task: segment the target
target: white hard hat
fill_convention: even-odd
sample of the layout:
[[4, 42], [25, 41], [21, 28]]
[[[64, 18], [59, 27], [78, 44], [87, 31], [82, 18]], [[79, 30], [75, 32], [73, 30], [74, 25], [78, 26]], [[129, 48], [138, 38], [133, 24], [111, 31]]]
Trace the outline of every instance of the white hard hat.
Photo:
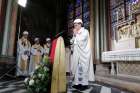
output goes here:
[[25, 32], [24, 30], [23, 35], [28, 35], [29, 34], [26, 30]]
[[81, 23], [82, 24], [83, 23], [81, 19], [76, 19], [75, 18], [74, 23]]

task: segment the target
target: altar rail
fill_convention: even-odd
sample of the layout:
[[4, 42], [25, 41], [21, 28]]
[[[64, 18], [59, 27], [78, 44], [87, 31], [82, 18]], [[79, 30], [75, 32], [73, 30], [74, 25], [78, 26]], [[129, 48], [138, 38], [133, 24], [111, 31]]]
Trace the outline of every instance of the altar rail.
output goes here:
[[103, 52], [102, 55], [102, 62], [108, 62], [121, 61], [140, 61], [140, 47], [139, 49], [135, 49], [123, 50], [113, 51]]
[[136, 48], [138, 49], [131, 49], [123, 50], [113, 51], [103, 52], [102, 55], [102, 62], [105, 63], [110, 63], [111, 67], [110, 73], [112, 74], [110, 75], [120, 75], [132, 77], [140, 78], [140, 48]]

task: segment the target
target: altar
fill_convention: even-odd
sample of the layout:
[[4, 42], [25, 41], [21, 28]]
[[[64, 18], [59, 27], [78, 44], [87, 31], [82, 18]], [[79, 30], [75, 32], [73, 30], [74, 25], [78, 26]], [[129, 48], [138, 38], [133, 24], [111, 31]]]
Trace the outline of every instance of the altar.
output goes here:
[[[103, 63], [107, 63], [111, 66], [111, 70], [108, 66], [111, 75], [123, 76], [127, 77], [138, 78], [140, 79], [140, 4], [139, 0], [135, 0], [131, 2], [122, 0], [122, 4], [118, 5], [118, 3], [114, 1], [114, 4], [112, 1], [111, 4], [112, 10], [110, 10], [112, 14], [112, 19], [111, 23], [112, 35], [110, 51], [104, 50], [106, 51], [102, 52], [102, 58], [101, 58]], [[126, 11], [128, 12], [124, 12], [124, 10]]]
[[105, 63], [111, 63], [111, 69], [110, 73], [111, 75], [115, 75], [129, 77], [136, 78], [140, 78], [140, 48], [136, 48], [138, 49], [133, 49], [119, 50], [113, 51], [103, 52], [102, 55], [102, 62]]

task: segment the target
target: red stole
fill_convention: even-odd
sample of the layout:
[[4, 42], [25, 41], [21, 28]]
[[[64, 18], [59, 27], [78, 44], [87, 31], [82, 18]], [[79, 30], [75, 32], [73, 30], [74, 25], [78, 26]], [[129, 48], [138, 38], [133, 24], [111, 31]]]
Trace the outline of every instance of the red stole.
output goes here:
[[52, 43], [50, 55], [51, 62], [53, 65], [55, 52], [56, 47], [57, 39], [54, 39]]

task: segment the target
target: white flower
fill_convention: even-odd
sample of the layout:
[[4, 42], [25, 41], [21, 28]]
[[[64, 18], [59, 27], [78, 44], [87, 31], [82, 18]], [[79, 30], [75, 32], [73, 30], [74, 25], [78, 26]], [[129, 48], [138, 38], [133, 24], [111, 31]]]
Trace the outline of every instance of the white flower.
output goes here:
[[46, 77], [44, 76], [46, 75], [42, 74], [42, 78]]
[[38, 77], [42, 77], [42, 74], [38, 74]]
[[40, 68], [39, 67], [38, 64], [35, 68], [36, 69]]
[[34, 73], [33, 71], [32, 73], [31, 71], [30, 76], [33, 77]]
[[34, 80], [32, 78], [29, 82], [29, 85], [33, 85], [34, 84]]
[[37, 77], [34, 75], [31, 77], [34, 79]]
[[29, 79], [30, 78], [25, 78], [24, 83], [27, 83]]
[[44, 67], [44, 71], [48, 71], [50, 70], [46, 67]]
[[40, 81], [38, 80], [34, 81], [37, 83]]

